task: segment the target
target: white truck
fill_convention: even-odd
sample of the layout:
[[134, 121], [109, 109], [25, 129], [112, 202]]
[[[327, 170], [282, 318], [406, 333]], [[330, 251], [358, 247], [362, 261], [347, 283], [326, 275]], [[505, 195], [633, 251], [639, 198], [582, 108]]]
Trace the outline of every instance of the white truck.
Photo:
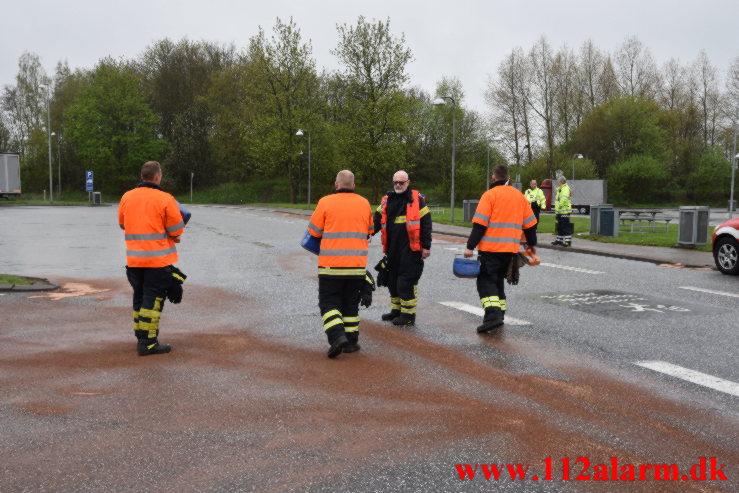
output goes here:
[[[590, 206], [606, 203], [607, 199], [607, 182], [604, 180], [568, 180], [568, 184], [572, 192], [571, 200], [573, 213], [586, 215], [590, 213]], [[557, 184], [554, 180], [544, 179], [541, 187], [545, 194], [547, 201], [547, 206], [546, 210], [553, 210], [556, 197], [556, 192]]]
[[7, 153], [0, 153], [0, 198], [8, 199], [12, 197], [18, 198], [21, 194], [20, 159], [19, 154]]

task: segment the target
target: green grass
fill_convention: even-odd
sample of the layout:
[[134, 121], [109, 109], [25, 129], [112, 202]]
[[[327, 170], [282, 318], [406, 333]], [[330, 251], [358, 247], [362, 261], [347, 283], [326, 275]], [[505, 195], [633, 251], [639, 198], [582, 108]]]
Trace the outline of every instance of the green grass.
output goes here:
[[35, 282], [23, 277], [5, 274], [0, 274], [0, 284], [30, 285]]

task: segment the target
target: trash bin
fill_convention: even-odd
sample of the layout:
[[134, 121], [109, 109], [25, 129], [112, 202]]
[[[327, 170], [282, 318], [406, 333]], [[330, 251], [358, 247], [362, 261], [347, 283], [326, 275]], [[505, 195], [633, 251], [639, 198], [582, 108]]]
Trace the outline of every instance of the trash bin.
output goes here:
[[615, 220], [615, 234], [613, 225], [616, 217], [614, 212], [614, 217], [607, 213], [605, 217], [609, 225], [602, 227], [601, 214], [602, 211], [613, 211], [613, 204], [599, 204], [590, 206], [590, 229], [588, 233], [609, 236], [617, 236], [618, 230], [618, 222]]
[[474, 215], [477, 207], [479, 203], [479, 200], [463, 200], [463, 222], [471, 222]]
[[679, 206], [678, 233], [678, 244], [682, 245], [691, 246], [706, 245], [710, 239], [709, 230], [710, 208], [707, 206]]
[[101, 192], [93, 192], [92, 196], [93, 200], [93, 205], [101, 205]]

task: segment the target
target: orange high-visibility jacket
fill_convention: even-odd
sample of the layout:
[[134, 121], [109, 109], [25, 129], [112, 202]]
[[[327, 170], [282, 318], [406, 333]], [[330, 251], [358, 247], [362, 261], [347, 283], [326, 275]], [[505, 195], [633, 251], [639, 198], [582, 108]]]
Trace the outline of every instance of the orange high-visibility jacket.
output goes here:
[[126, 247], [127, 266], [152, 268], [163, 267], [174, 264], [179, 260], [173, 238], [182, 234], [184, 230], [184, 222], [177, 203], [173, 196], [152, 184], [147, 183], [125, 193], [121, 199], [118, 212], [119, 223], [124, 230]]
[[488, 190], [482, 195], [472, 222], [485, 226], [487, 229], [478, 246], [478, 251], [495, 252], [518, 252], [521, 239], [522, 230], [527, 229], [535, 225], [537, 221], [529, 203], [521, 192], [509, 185], [498, 185]]
[[[430, 211], [427, 206], [423, 208], [423, 214], [420, 207], [419, 192], [416, 190], [412, 190], [412, 201], [407, 204], [405, 218], [396, 218], [396, 222], [401, 219], [405, 219], [404, 220], [408, 234], [410, 249], [417, 252], [422, 251], [421, 238], [421, 217]], [[383, 248], [383, 252], [387, 254], [387, 245], [388, 241], [387, 234], [387, 207], [388, 197], [386, 194], [381, 201], [381, 236]]]
[[309, 232], [312, 236], [321, 238], [320, 251], [318, 261], [319, 275], [365, 276], [368, 251], [368, 236], [373, 233], [373, 221], [370, 203], [365, 198], [347, 189], [339, 189], [336, 193], [324, 197], [320, 199], [308, 225]]

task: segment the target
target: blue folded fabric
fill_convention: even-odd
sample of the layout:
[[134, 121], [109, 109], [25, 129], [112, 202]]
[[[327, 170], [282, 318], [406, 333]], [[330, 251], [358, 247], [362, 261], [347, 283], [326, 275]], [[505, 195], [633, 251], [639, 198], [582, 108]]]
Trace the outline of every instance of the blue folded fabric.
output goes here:
[[319, 255], [320, 251], [320, 245], [321, 239], [313, 236], [307, 230], [300, 243], [303, 248], [316, 255]]
[[178, 202], [177, 202], [180, 212], [183, 218], [184, 224], [186, 225], [190, 219], [191, 218], [191, 214], [183, 205]]
[[456, 277], [465, 278], [476, 278], [480, 271], [480, 263], [478, 260], [470, 258], [456, 257], [453, 262], [453, 272]]

